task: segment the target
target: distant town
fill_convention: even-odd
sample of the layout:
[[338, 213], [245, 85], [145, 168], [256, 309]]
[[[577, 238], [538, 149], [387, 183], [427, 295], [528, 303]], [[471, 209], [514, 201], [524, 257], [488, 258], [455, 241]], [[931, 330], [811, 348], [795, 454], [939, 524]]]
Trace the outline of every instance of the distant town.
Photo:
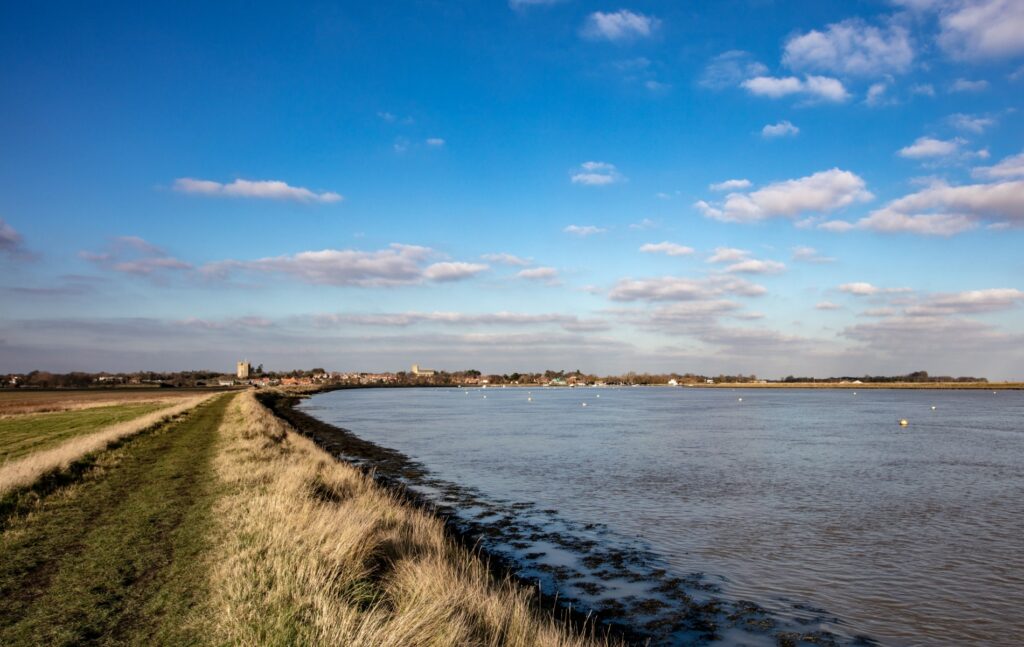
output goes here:
[[189, 388], [208, 387], [345, 386], [550, 386], [554, 387], [643, 385], [684, 386], [733, 384], [803, 384], [844, 385], [902, 383], [924, 384], [953, 383], [988, 383], [986, 378], [970, 377], [934, 376], [923, 370], [894, 376], [851, 376], [826, 378], [789, 376], [779, 379], [762, 379], [755, 375], [707, 375], [690, 372], [652, 373], [629, 372], [621, 375], [600, 375], [585, 373], [579, 370], [546, 370], [542, 372], [515, 372], [503, 374], [486, 374], [474, 369], [451, 371], [429, 369], [413, 363], [408, 371], [386, 372], [330, 371], [320, 367], [307, 370], [271, 371], [245, 360], [236, 363], [233, 373], [206, 370], [167, 372], [142, 371], [122, 373], [100, 372], [74, 372], [62, 374], [40, 371], [3, 374], [1, 388], [55, 388], [140, 387]]

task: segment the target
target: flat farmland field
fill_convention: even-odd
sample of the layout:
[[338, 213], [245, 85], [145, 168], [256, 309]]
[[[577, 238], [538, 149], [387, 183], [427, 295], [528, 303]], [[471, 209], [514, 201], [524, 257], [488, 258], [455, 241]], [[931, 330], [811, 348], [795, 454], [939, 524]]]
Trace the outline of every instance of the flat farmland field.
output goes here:
[[120, 404], [135, 404], [155, 402], [174, 403], [216, 389], [169, 389], [147, 388], [118, 388], [120, 389], [44, 390], [28, 390], [22, 389], [0, 390], [0, 418], [12, 415], [76, 410], [110, 406]]

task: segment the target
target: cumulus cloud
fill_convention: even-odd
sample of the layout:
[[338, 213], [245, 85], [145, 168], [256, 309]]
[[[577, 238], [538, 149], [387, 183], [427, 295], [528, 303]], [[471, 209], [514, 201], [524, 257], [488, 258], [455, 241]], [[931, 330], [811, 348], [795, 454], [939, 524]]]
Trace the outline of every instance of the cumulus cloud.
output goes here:
[[641, 246], [638, 251], [645, 253], [658, 253], [665, 254], [669, 256], [683, 256], [693, 254], [695, 250], [693, 248], [675, 243], [664, 241], [660, 243], [648, 243]]
[[722, 247], [717, 247], [714, 251], [713, 255], [708, 259], [708, 263], [723, 263], [740, 261], [749, 257], [751, 251], [736, 248]]
[[511, 266], [527, 266], [531, 264], [533, 260], [506, 253], [494, 253], [490, 254], [485, 254], [481, 256], [482, 259], [497, 264]]
[[470, 278], [488, 269], [488, 265], [462, 262], [428, 262], [436, 253], [430, 248], [396, 243], [377, 251], [327, 249], [253, 260], [230, 260], [210, 263], [201, 267], [200, 272], [211, 279], [223, 279], [238, 271], [290, 277], [309, 284], [343, 286], [381, 287], [416, 284], [427, 281], [448, 282]]
[[977, 134], [981, 134], [988, 128], [996, 124], [996, 120], [990, 117], [971, 115], [961, 113], [957, 113], [952, 115], [948, 118], [949, 122], [957, 129]]
[[317, 193], [307, 188], [291, 186], [282, 181], [274, 180], [253, 181], [240, 179], [225, 184], [214, 181], [188, 178], [177, 178], [174, 183], [174, 189], [180, 192], [192, 194], [227, 197], [282, 200], [287, 200], [308, 203], [332, 203], [339, 202], [344, 199], [340, 194], [332, 192], [323, 192]]
[[1024, 301], [1024, 291], [1012, 288], [995, 288], [931, 295], [918, 303], [908, 306], [905, 310], [906, 316], [932, 316], [974, 314], [1008, 310], [1020, 306]]
[[747, 189], [753, 185], [748, 179], [731, 179], [722, 182], [710, 185], [709, 189], [713, 191], [731, 191]]
[[1002, 223], [1018, 226], [1024, 224], [1024, 180], [1011, 180], [987, 184], [977, 184], [954, 186], [939, 182], [891, 202], [857, 222], [857, 227], [877, 231], [914, 233], [928, 235], [949, 236], [975, 228], [981, 222]]
[[866, 282], [853, 282], [840, 285], [838, 288], [839, 291], [857, 296], [873, 296], [883, 294], [905, 293], [911, 291], [907, 288], [882, 288]]
[[25, 254], [25, 250], [22, 236], [2, 218], [0, 218], [0, 255], [6, 256], [10, 258], [18, 257]]
[[485, 264], [462, 262], [438, 262], [430, 265], [425, 268], [422, 276], [428, 280], [440, 282], [451, 282], [469, 278], [490, 268]]
[[558, 270], [553, 267], [538, 267], [521, 270], [515, 275], [519, 278], [535, 281], [541, 281], [549, 283], [555, 283], [558, 279]]
[[972, 60], [995, 59], [1006, 58], [1024, 53], [1024, 39], [1020, 38], [1024, 30], [1024, 4], [1017, 0], [957, 0], [947, 3], [940, 16], [940, 33], [938, 39], [940, 46], [955, 57]]
[[563, 229], [564, 232], [579, 237], [586, 237], [606, 232], [608, 229], [590, 225], [584, 226], [572, 224]]
[[721, 205], [713, 205], [701, 200], [695, 205], [706, 217], [729, 222], [753, 222], [775, 217], [793, 218], [804, 213], [829, 213], [856, 203], [872, 200], [874, 195], [867, 191], [864, 180], [852, 172], [835, 168], [800, 178], [774, 183], [749, 193], [730, 193]]
[[981, 92], [989, 88], [989, 82], [986, 80], [972, 80], [961, 78], [957, 78], [949, 87], [949, 91], [955, 93]]
[[757, 76], [743, 81], [740, 85], [753, 95], [776, 99], [792, 95], [800, 95], [811, 101], [822, 101], [838, 103], [848, 100], [851, 96], [841, 81], [832, 77], [807, 75], [802, 79], [793, 76], [785, 77]]
[[601, 186], [608, 185], [619, 182], [625, 179], [617, 170], [615, 165], [609, 163], [593, 161], [588, 161], [581, 164], [578, 168], [571, 172], [571, 181], [576, 184], [580, 184], [590, 186]]
[[643, 279], [622, 279], [615, 284], [609, 293], [609, 298], [614, 301], [682, 301], [707, 300], [729, 294], [737, 296], [760, 296], [768, 291], [763, 287], [740, 278], [716, 275], [699, 279], [671, 276]]
[[580, 32], [583, 37], [590, 40], [607, 40], [613, 42], [626, 42], [649, 37], [653, 35], [662, 22], [655, 17], [637, 13], [623, 9], [615, 12], [594, 12], [587, 17]]
[[786, 268], [785, 264], [777, 261], [756, 259], [745, 259], [732, 264], [724, 268], [724, 272], [735, 273], [758, 274], [777, 274], [783, 272]]
[[827, 311], [831, 311], [840, 310], [844, 307], [829, 301], [821, 301], [816, 304], [815, 307], [818, 310]]
[[894, 24], [882, 28], [868, 24], [857, 17], [829, 25], [824, 31], [812, 30], [807, 33], [791, 37], [785, 44], [782, 62], [790, 68], [798, 71], [823, 72], [846, 76], [874, 76], [906, 72], [913, 63], [914, 51], [908, 32], [904, 27]]
[[762, 129], [762, 136], [769, 138], [774, 138], [788, 136], [796, 136], [801, 130], [786, 119], [775, 124], [771, 124], [765, 125]]
[[835, 262], [835, 258], [825, 256], [819, 253], [815, 248], [807, 246], [797, 246], [792, 248], [792, 259], [795, 261], [816, 264], [822, 264]]
[[158, 279], [163, 279], [173, 273], [192, 269], [192, 265], [172, 256], [163, 249], [137, 236], [114, 237], [102, 252], [81, 251], [79, 257], [104, 269], [121, 273]]
[[972, 176], [979, 178], [993, 180], [999, 180], [1015, 178], [1024, 178], [1024, 153], [1006, 157], [998, 163], [992, 166], [979, 167], [972, 169]]
[[767, 67], [761, 63], [754, 60], [748, 52], [732, 49], [712, 59], [706, 67], [700, 79], [699, 83], [703, 86], [715, 89], [722, 89], [736, 86], [748, 79], [765, 75], [768, 71]]
[[956, 138], [949, 140], [942, 140], [925, 136], [917, 138], [914, 143], [899, 150], [897, 154], [903, 158], [917, 159], [949, 156], [957, 153], [962, 145], [966, 144], [966, 140], [960, 138]]

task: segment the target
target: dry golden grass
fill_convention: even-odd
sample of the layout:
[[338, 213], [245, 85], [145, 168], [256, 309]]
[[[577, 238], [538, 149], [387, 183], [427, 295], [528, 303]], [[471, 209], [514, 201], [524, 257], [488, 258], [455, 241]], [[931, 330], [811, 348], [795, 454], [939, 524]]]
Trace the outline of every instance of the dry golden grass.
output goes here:
[[104, 449], [111, 444], [140, 432], [191, 409], [216, 394], [197, 395], [193, 394], [191, 398], [180, 400], [173, 406], [152, 412], [122, 423], [115, 424], [94, 433], [72, 438], [53, 448], [39, 451], [19, 459], [0, 465], [0, 498], [14, 490], [31, 485], [46, 474], [66, 469], [73, 463], [87, 455]]
[[444, 645], [585, 647], [598, 642], [569, 632], [559, 622], [531, 606], [530, 593], [513, 581], [497, 581], [478, 557], [447, 538], [440, 520], [399, 500], [354, 468], [337, 461], [270, 413], [248, 392], [235, 397], [224, 420], [215, 468], [226, 486], [214, 512], [220, 526], [211, 577], [213, 630], [212, 643], [241, 645], [314, 644], [377, 647], [439, 646]]

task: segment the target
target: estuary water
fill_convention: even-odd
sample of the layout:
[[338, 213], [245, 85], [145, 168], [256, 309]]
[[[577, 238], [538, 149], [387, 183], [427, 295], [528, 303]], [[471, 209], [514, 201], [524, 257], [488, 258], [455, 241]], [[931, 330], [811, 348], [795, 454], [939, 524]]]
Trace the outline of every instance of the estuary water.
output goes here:
[[[730, 601], [748, 600], [783, 625], [825, 631], [841, 643], [869, 638], [890, 645], [1015, 644], [1024, 636], [1024, 392], [963, 391], [650, 388], [521, 388], [453, 389], [364, 389], [322, 393], [299, 405], [306, 413], [409, 456], [439, 478], [516, 509], [539, 527], [556, 526], [585, 534], [586, 545], [640, 546], [644, 562], [694, 585], [694, 589]], [[527, 574], [550, 575], [552, 585], [593, 608], [616, 608], [616, 597], [631, 598], [627, 579], [599, 566], [588, 575], [609, 582], [572, 591], [572, 577], [543, 561], [561, 549], [535, 533], [505, 546]], [[722, 630], [706, 640], [737, 644], [758, 644], [758, 632]], [[691, 633], [675, 635], [675, 642], [702, 641]]]

